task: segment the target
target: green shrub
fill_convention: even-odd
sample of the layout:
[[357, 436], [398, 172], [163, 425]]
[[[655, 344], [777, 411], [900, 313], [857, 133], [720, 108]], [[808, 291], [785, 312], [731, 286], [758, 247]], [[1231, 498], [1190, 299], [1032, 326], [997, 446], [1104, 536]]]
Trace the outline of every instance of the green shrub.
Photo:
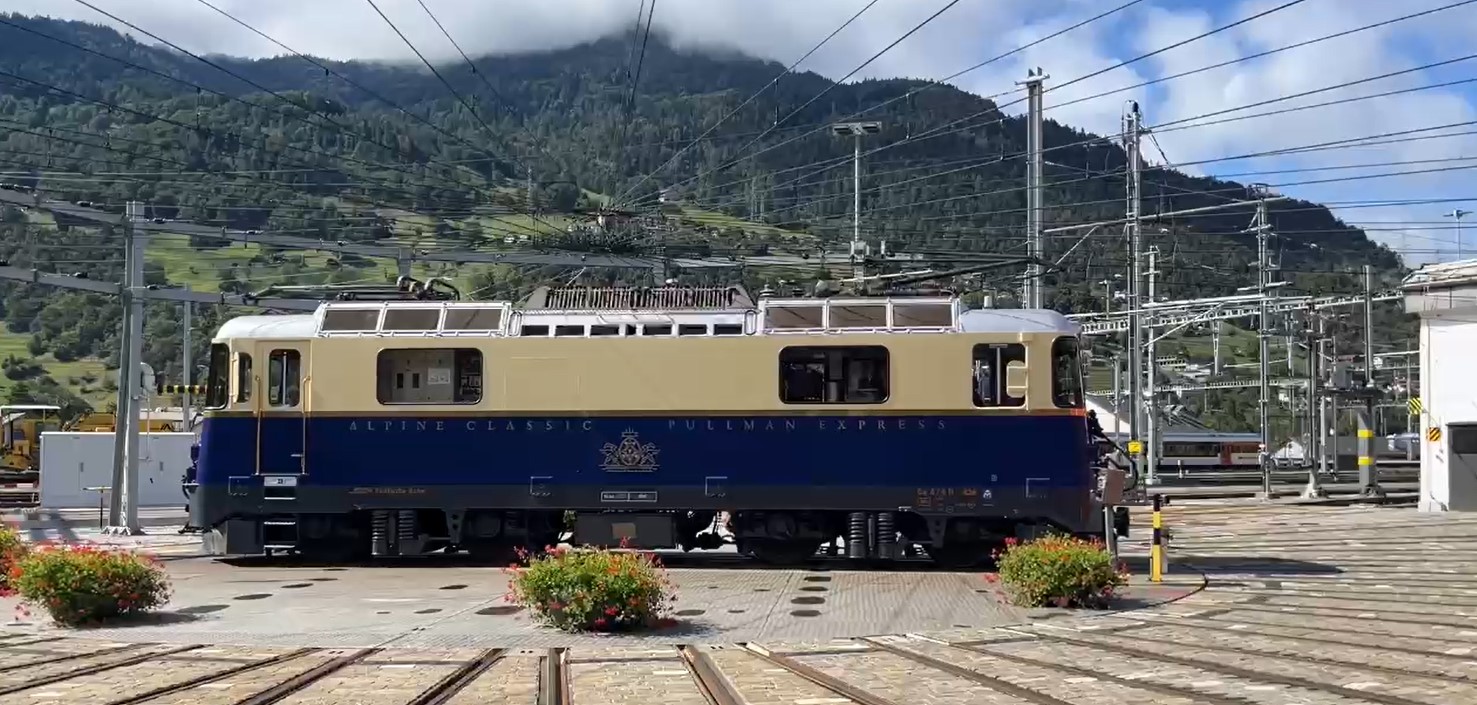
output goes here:
[[[528, 609], [539, 622], [567, 631], [622, 631], [656, 626], [665, 622], [666, 611], [675, 599], [670, 581], [656, 556], [648, 553], [604, 550], [550, 548], [544, 555], [528, 560], [526, 567], [509, 567], [510, 590], [505, 599]], [[521, 557], [528, 559], [527, 553], [520, 552]]]
[[18, 571], [18, 563], [29, 551], [29, 545], [23, 540], [19, 531], [9, 525], [0, 525], [0, 596], [12, 594], [14, 590], [12, 583], [12, 573]]
[[1065, 535], [1051, 535], [1024, 543], [1008, 538], [1006, 548], [996, 554], [999, 581], [1003, 584], [1011, 604], [1024, 607], [1040, 607], [1044, 606], [1102, 608], [1111, 603], [1118, 589], [1127, 582], [1128, 575], [1122, 564], [1114, 559], [1100, 540], [1087, 541]]
[[127, 551], [89, 545], [40, 546], [21, 559], [12, 574], [12, 586], [26, 602], [46, 610], [56, 623], [67, 626], [98, 622], [117, 617], [141, 613], [162, 606], [170, 599], [167, 574], [155, 558]]

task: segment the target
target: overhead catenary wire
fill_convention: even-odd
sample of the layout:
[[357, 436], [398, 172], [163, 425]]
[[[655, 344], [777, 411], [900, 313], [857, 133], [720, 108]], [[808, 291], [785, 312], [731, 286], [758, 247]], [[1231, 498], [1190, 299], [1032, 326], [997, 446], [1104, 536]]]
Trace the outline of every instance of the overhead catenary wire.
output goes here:
[[[705, 130], [688, 144], [671, 156], [668, 160], [640, 178], [637, 182], [627, 188], [626, 192], [634, 191], [668, 166], [676, 161], [691, 148], [706, 139], [715, 130], [752, 103], [767, 90], [774, 86], [785, 76], [790, 74], [802, 63], [879, 2], [881, 0], [871, 0], [798, 59], [792, 63], [763, 86]], [[770, 128], [756, 133], [755, 139], [760, 139], [779, 128], [777, 122]]]
[[[1282, 4], [1207, 31], [1195, 36], [1123, 61], [1074, 79], [1048, 87], [1042, 92], [1050, 92], [1138, 62], [1165, 52], [1208, 37], [1299, 4], [1306, 0], [1290, 0]], [[975, 113], [913, 136], [866, 151], [861, 156], [866, 157], [889, 148], [941, 135], [947, 129], [987, 114], [998, 114], [1000, 109], [1023, 102], [1023, 98], [1004, 105], [993, 107], [989, 110]], [[773, 150], [814, 133], [807, 133], [731, 160], [674, 184], [674, 186], [682, 186]], [[886, 101], [870, 109], [875, 109], [890, 102]], [[739, 151], [753, 145], [752, 141]], [[859, 111], [854, 117], [869, 111]]]
[[[472, 117], [482, 128], [490, 140], [495, 143], [500, 140], [497, 135], [481, 116], [480, 112], [465, 99], [461, 94], [404, 34], [399, 28], [379, 7], [374, 0], [365, 0], [404, 43], [421, 61], [454, 98], [459, 103], [463, 106]], [[514, 173], [505, 173], [505, 177], [513, 177]], [[516, 160], [512, 160], [516, 166]]]
[[[325, 75], [331, 76], [393, 109], [403, 115], [465, 146], [479, 151], [484, 151], [482, 147], [452, 132], [371, 89], [313, 57], [298, 51], [206, 0], [196, 1], [238, 25], [296, 57], [322, 70]], [[553, 157], [545, 151], [546, 156]]]
[[[319, 211], [321, 207], [304, 205], [296, 206], [277, 204], [270, 206], [251, 205], [247, 206], [212, 203], [201, 207], [187, 202], [179, 206], [192, 208], [199, 207], [214, 211], [229, 211], [252, 210], [290, 213], [296, 210], [309, 211]], [[12, 132], [31, 134], [47, 139], [64, 141], [89, 148], [116, 152], [161, 163], [170, 162], [188, 166], [187, 163], [176, 159], [145, 155], [136, 155], [132, 152], [121, 151], [107, 144], [97, 145], [52, 135], [44, 135], [30, 130], [10, 128]], [[504, 221], [507, 227], [518, 229], [513, 231], [501, 230], [482, 224], [477, 225], [479, 230], [486, 232], [490, 229], [495, 234], [528, 232], [540, 236], [543, 232], [516, 221]], [[247, 177], [252, 182], [281, 187], [292, 186], [292, 184]], [[389, 209], [394, 207], [368, 202], [367, 207]], [[413, 191], [400, 189], [384, 189], [392, 193], [397, 191], [409, 195], [413, 195]], [[152, 180], [138, 180], [137, 183], [159, 183]], [[114, 136], [108, 140], [133, 141]], [[464, 215], [469, 216], [476, 214], [468, 210]], [[511, 212], [507, 214], [488, 214], [494, 216], [515, 214]], [[87, 135], [96, 139], [104, 139], [95, 135]], [[147, 141], [138, 141], [143, 144], [154, 144]], [[0, 122], [11, 122], [1, 117]], [[121, 208], [123, 204], [111, 204]], [[110, 161], [107, 163], [127, 163]], [[515, 213], [521, 217], [525, 214]]]
[[[189, 125], [175, 120], [110, 101], [85, 95], [48, 83], [32, 79], [0, 69], [0, 78], [30, 85], [73, 98], [105, 107], [111, 110], [124, 112], [154, 121], [168, 124], [177, 128], [235, 138], [243, 144], [255, 144], [243, 134], [226, 131], [221, 131]], [[357, 163], [373, 167], [398, 171], [414, 176], [415, 172], [344, 155], [335, 155], [324, 152], [317, 152], [288, 144], [283, 146], [284, 150], [304, 153], [325, 159]], [[365, 184], [377, 186], [390, 192], [400, 191], [410, 193], [405, 187], [388, 185], [379, 179], [364, 178]], [[93, 136], [105, 141], [104, 145], [89, 145], [94, 148], [112, 150], [105, 143], [112, 140], [125, 138]], [[140, 158], [166, 161], [156, 156], [141, 156]], [[158, 148], [157, 144], [142, 140], [133, 140]], [[52, 136], [42, 136], [49, 139], [59, 139]], [[450, 190], [442, 185], [441, 190]]]
[[[345, 132], [394, 153], [398, 151], [396, 147], [379, 142], [354, 130], [352, 125], [346, 124], [323, 111], [287, 98], [279, 93], [216, 62], [192, 52], [165, 38], [98, 7], [87, 0], [73, 0], [134, 30], [163, 43], [187, 56], [268, 94], [280, 102], [311, 114]], [[9, 25], [114, 61], [119, 62], [169, 80], [191, 86], [198, 91], [204, 91], [260, 109], [271, 110], [267, 107], [144, 67], [139, 64], [53, 37], [9, 22], [4, 23]], [[272, 111], [291, 119], [297, 119], [289, 111]], [[478, 148], [494, 160], [499, 157]], [[396, 171], [410, 172], [402, 168], [395, 168]], [[462, 187], [467, 184], [458, 182]]]
[[[814, 96], [782, 118], [776, 121], [775, 126], [783, 123], [801, 112], [807, 107], [856, 74], [946, 12], [958, 4], [961, 0], [949, 0], [944, 6], [932, 14], [842, 77], [829, 85]], [[753, 139], [738, 151], [744, 151], [763, 138], [768, 131]], [[614, 201], [619, 204], [630, 193], [629, 189]]]
[[[1190, 123], [1195, 120], [1239, 111], [1252, 107], [1276, 103], [1419, 71], [1477, 58], [1477, 53], [1458, 58], [1430, 63], [1412, 68], [1342, 83], [1202, 114], [1165, 123], [1149, 128], [1149, 133], [1199, 128], [1240, 120], [1269, 117], [1409, 93], [1477, 82], [1477, 78], [1463, 79], [1366, 95], [1349, 97], [1310, 105], [1298, 106], [1203, 123]], [[1101, 139], [1097, 137], [1043, 149], [1043, 153], [1052, 152], [1095, 143]], [[986, 166], [1010, 159], [1026, 157], [1024, 151], [986, 161], [987, 157], [981, 157], [982, 162], [979, 166]], [[908, 183], [946, 176], [968, 169], [962, 168], [919, 177]], [[892, 184], [865, 190], [864, 192], [877, 192], [902, 184]], [[799, 179], [774, 186], [775, 190], [794, 183]], [[821, 202], [841, 197], [816, 198], [814, 202]], [[1180, 166], [1197, 163], [1191, 162]]]
[[[1046, 110], [1056, 109], [1177, 79], [1286, 51], [1307, 46], [1472, 4], [1477, 0], [1462, 0], [1439, 7], [1428, 9], [1295, 43], [1278, 47], [1162, 77], [1068, 101], [1047, 106]], [[971, 125], [954, 130], [940, 131], [995, 111], [987, 111], [973, 114], [917, 135], [911, 135], [900, 141], [884, 144], [864, 152], [863, 156], [868, 157], [880, 152], [910, 143], [1002, 123], [1008, 118], [999, 118], [980, 125]], [[1098, 140], [1094, 138], [1076, 143], [1049, 148], [1053, 150], [1088, 144]], [[1064, 84], [1058, 84], [1047, 89], [1054, 90], [1061, 88]], [[1011, 156], [1016, 158], [1025, 157], [1024, 152]], [[1016, 101], [999, 107], [1008, 107], [1021, 101]], [[871, 109], [887, 105], [888, 100]], [[1206, 36], [1201, 35], [1188, 41]]]

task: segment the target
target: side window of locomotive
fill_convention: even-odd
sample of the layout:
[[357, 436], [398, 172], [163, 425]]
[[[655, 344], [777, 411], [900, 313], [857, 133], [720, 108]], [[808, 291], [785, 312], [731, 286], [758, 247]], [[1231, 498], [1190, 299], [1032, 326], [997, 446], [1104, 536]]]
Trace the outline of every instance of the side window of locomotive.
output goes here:
[[229, 392], [230, 353], [228, 347], [223, 344], [216, 343], [211, 345], [209, 359], [205, 408], [220, 409], [225, 407], [230, 399]]
[[1082, 408], [1084, 404], [1081, 358], [1077, 339], [1069, 337], [1057, 338], [1052, 347], [1052, 383], [1053, 403], [1059, 408]]
[[1007, 371], [1011, 363], [1024, 364], [1026, 360], [1026, 350], [1024, 345], [1017, 343], [999, 343], [995, 344], [979, 344], [973, 347], [971, 384], [973, 392], [973, 402], [976, 407], [1019, 407], [1025, 404], [1025, 395], [1016, 396], [1010, 393]]
[[251, 401], [253, 385], [253, 366], [251, 354], [246, 353], [239, 353], [237, 357], [237, 372], [236, 377], [237, 391], [236, 400], [239, 404]]
[[377, 399], [382, 404], [475, 404], [481, 401], [483, 392], [483, 358], [480, 350], [469, 348], [441, 349], [414, 348], [410, 349], [388, 349], [380, 351], [377, 362]]
[[300, 402], [301, 388], [301, 360], [299, 350], [273, 350], [269, 357], [268, 366], [268, 382], [267, 393], [269, 406], [297, 407]]
[[878, 346], [806, 346], [784, 348], [779, 355], [780, 399], [785, 404], [873, 404], [885, 402], [889, 396], [889, 356], [886, 348]]

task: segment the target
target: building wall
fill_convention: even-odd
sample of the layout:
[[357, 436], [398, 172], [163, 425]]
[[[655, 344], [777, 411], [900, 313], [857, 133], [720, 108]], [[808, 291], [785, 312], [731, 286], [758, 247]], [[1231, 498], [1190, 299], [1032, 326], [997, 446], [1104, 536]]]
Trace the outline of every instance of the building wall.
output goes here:
[[[42, 434], [39, 494], [42, 509], [88, 509], [98, 507], [100, 498], [106, 500], [110, 495], [89, 488], [111, 487], [114, 456], [114, 434], [110, 432], [48, 432]], [[190, 464], [190, 447], [194, 441], [194, 433], [142, 433], [139, 444], [139, 507], [182, 506], [186, 503], [181, 487], [181, 480]]]
[[1432, 427], [1442, 428], [1442, 438], [1438, 443], [1425, 440], [1421, 460], [1420, 493], [1419, 506], [1422, 511], [1477, 511], [1477, 482], [1468, 463], [1452, 459], [1451, 424], [1477, 423], [1477, 365], [1473, 365], [1473, 352], [1477, 350], [1477, 309], [1458, 310], [1427, 314], [1422, 318], [1419, 343], [1420, 361], [1421, 397], [1425, 407], [1420, 422], [1422, 437]]

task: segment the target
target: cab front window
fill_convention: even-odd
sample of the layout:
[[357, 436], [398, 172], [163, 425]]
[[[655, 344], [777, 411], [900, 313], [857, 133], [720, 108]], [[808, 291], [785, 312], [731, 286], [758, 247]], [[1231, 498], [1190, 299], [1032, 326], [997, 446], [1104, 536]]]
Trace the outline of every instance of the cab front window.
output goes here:
[[221, 409], [227, 405], [229, 388], [230, 354], [227, 345], [217, 343], [212, 345], [210, 349], [205, 407], [211, 409]]
[[1076, 338], [1064, 337], [1056, 339], [1052, 347], [1052, 380], [1053, 402], [1058, 408], [1082, 408], [1084, 404], [1082, 366], [1079, 343]]

